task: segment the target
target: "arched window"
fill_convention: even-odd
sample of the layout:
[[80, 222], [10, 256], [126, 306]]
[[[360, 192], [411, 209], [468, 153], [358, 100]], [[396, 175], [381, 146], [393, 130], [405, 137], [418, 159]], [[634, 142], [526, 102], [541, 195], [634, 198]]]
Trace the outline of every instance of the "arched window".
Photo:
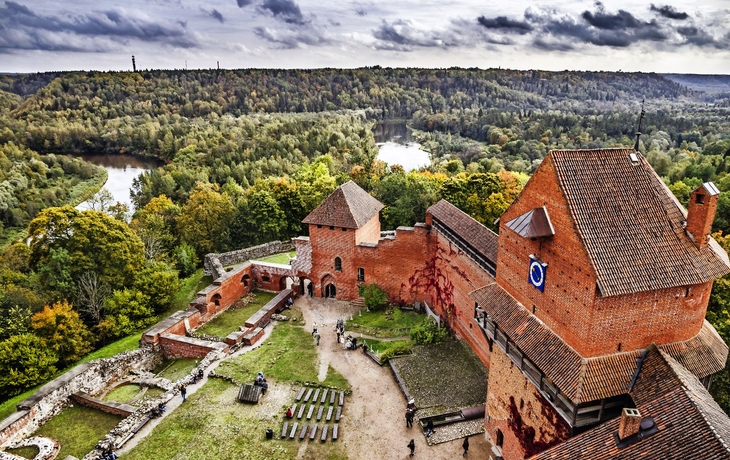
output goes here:
[[341, 272], [342, 270], [342, 263], [341, 258], [337, 257], [334, 260], [335, 271]]

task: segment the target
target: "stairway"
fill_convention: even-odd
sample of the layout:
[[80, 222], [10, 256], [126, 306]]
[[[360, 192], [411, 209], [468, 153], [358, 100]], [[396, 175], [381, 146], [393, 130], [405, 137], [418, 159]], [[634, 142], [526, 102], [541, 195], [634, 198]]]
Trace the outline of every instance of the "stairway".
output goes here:
[[359, 309], [363, 309], [365, 307], [364, 304], [365, 299], [363, 297], [359, 297], [350, 301], [350, 305]]

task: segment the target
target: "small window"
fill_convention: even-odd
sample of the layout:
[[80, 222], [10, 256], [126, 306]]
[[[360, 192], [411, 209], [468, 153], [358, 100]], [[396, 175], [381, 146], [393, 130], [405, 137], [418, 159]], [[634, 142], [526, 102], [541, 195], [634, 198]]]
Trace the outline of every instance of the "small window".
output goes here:
[[691, 287], [688, 287], [686, 288], [685, 297], [688, 297], [690, 295], [691, 291]]
[[701, 205], [704, 204], [704, 200], [705, 196], [702, 194], [697, 194], [696, 197], [696, 203]]
[[504, 437], [503, 434], [500, 429], [497, 429], [496, 438], [496, 446], [500, 448], [504, 447], [503, 446]]
[[262, 276], [262, 280], [263, 282], [267, 282], [267, 283], [271, 281], [271, 278], [268, 276], [264, 276], [266, 275]]
[[346, 230], [348, 229], [343, 227], [342, 230], [344, 232], [348, 231]]
[[358, 268], [358, 281], [365, 281], [365, 273], [364, 268]]
[[341, 258], [337, 257], [334, 260], [335, 271], [341, 272], [342, 270], [342, 263]]
[[330, 230], [334, 230], [335, 227], [334, 226], [330, 226]]
[[323, 228], [321, 227], [323, 226], [318, 224], [317, 227], [319, 229]]
[[617, 350], [619, 352], [621, 351], [622, 345], [621, 343], [618, 343]]
[[537, 308], [534, 304], [532, 308], [532, 313], [535, 314], [536, 314], [536, 310]]

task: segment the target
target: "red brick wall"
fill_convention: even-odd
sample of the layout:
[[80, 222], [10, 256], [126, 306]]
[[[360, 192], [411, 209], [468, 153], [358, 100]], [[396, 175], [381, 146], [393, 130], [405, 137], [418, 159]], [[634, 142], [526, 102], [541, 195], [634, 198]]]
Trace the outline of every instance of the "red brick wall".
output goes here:
[[[702, 325], [710, 284], [692, 287], [694, 296], [684, 299], [685, 288], [602, 298], [596, 287], [596, 275], [568, 211], [567, 204], [559, 187], [552, 163], [548, 157], [527, 184], [522, 194], [501, 218], [497, 278], [498, 283], [529, 310], [535, 309], [536, 316], [584, 357], [592, 357], [616, 352], [620, 342], [622, 352], [643, 348], [653, 341], [659, 344], [688, 339], [698, 332]], [[555, 236], [533, 240], [523, 238], [505, 226], [508, 221], [530, 210], [542, 206], [546, 207], [555, 231]], [[548, 264], [544, 292], [538, 290], [528, 282], [529, 257], [531, 253]]]
[[492, 352], [487, 395], [485, 428], [496, 446], [498, 428], [503, 434], [502, 456], [506, 459], [511, 460], [527, 458], [569, 438], [570, 434], [568, 425], [532, 384], [502, 351], [496, 344]]
[[[690, 197], [686, 228], [686, 232], [690, 234], [694, 239], [695, 243], [698, 247], [703, 247], [707, 246], [710, 236], [713, 221], [716, 213], [718, 198], [719, 195], [710, 196], [707, 192], [704, 187], [700, 187], [694, 190]], [[697, 201], [697, 195], [703, 195], [703, 203], [699, 204]]]
[[161, 336], [159, 342], [162, 347], [165, 357], [169, 359], [186, 358], [203, 358], [210, 352], [214, 349], [191, 343], [189, 341], [179, 340], [173, 337]]
[[[345, 288], [345, 274], [356, 272], [355, 249], [355, 230], [336, 227], [332, 229], [328, 226], [309, 225], [310, 239], [312, 250], [312, 269], [307, 277], [314, 285], [314, 295], [320, 298], [323, 294], [324, 286], [322, 282], [325, 277], [338, 288], [337, 298], [344, 299], [349, 299], [357, 297], [356, 290], [354, 296], [351, 282]], [[342, 272], [335, 271], [334, 261], [335, 257], [340, 257], [342, 264]]]
[[378, 243], [380, 236], [380, 228], [379, 215], [376, 215], [369, 221], [363, 226], [355, 231], [355, 240], [356, 244], [365, 243]]

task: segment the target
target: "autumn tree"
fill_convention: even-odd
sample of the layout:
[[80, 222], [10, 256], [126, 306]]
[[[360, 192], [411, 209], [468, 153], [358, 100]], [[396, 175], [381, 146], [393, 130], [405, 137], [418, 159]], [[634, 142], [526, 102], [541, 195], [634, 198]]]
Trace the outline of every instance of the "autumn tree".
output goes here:
[[31, 327], [35, 335], [39, 337], [43, 346], [54, 351], [63, 366], [80, 359], [92, 349], [92, 335], [77, 313], [68, 302], [62, 301], [46, 307], [40, 312], [33, 315], [31, 319]]
[[228, 229], [235, 211], [232, 201], [228, 195], [218, 193], [216, 185], [199, 182], [194, 189], [177, 220], [178, 229], [182, 239], [197, 249], [198, 256], [202, 258], [207, 253], [224, 251], [227, 247]]

